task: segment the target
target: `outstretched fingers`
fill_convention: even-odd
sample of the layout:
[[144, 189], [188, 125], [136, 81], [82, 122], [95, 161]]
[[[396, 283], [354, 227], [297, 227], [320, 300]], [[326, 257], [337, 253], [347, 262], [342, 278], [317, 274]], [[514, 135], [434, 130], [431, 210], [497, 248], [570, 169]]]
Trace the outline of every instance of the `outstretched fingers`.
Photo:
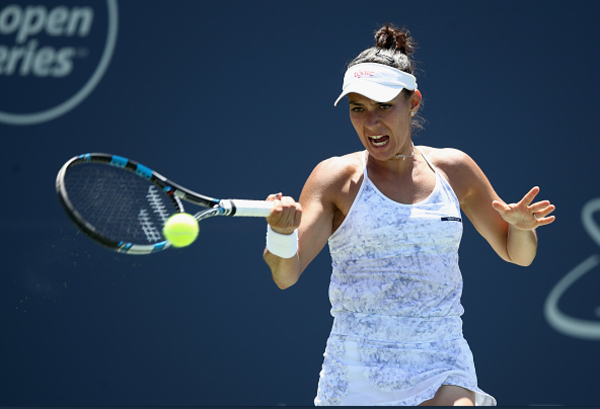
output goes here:
[[536, 222], [536, 227], [547, 225], [555, 221], [556, 217], [549, 215], [557, 208], [548, 200], [544, 200], [533, 203], [533, 199], [538, 195], [540, 189], [536, 186], [524, 197], [520, 203], [527, 204], [527, 208], [528, 212], [532, 215]]
[[503, 217], [505, 221], [521, 230], [532, 230], [538, 227], [550, 224], [555, 221], [555, 216], [550, 215], [556, 208], [550, 201], [544, 200], [533, 203], [533, 201], [541, 189], [537, 186], [529, 191], [518, 203], [507, 204], [499, 200], [494, 200], [492, 203], [493, 208]]
[[547, 200], [544, 201], [538, 202], [529, 206], [528, 209], [531, 213], [537, 222], [538, 226], [546, 225], [551, 223], [555, 221], [556, 217], [554, 215], [550, 216], [550, 214], [557, 208]]
[[528, 207], [533, 201], [538, 194], [540, 190], [539, 186], [535, 186], [523, 197], [519, 203], [517, 203], [517, 206], [524, 207]]

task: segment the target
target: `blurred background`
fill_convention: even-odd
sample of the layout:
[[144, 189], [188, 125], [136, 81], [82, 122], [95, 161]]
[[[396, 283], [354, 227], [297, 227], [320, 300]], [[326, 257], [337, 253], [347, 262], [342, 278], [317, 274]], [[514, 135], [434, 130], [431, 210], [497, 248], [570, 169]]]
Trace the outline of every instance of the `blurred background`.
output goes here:
[[279, 191], [297, 198], [308, 175], [322, 159], [363, 149], [348, 120], [346, 105], [334, 108], [347, 62], [373, 43], [373, 32], [388, 21], [409, 28], [419, 44], [417, 78], [425, 103], [421, 112], [428, 121], [416, 144], [463, 149], [478, 162], [504, 201], [517, 201], [535, 184], [557, 207], [555, 224], [539, 230], [539, 252], [533, 265], [525, 269], [501, 261], [467, 220], [460, 255], [464, 282], [464, 333], [474, 353], [480, 387], [497, 398], [499, 405], [598, 405], [597, 384], [600, 374], [600, 219], [594, 215], [599, 197], [598, 138], [600, 3], [587, 1], [398, 1], [383, 3], [360, 1], [277, 1], [91, 0], [0, 0], [0, 170], [4, 180], [0, 205], [0, 406], [301, 406], [312, 405], [331, 319], [327, 294], [331, 262], [326, 248], [308, 268], [297, 285], [283, 292], [276, 288], [262, 259], [266, 223], [259, 219], [211, 219], [203, 222], [199, 239], [192, 247], [146, 256], [125, 256], [108, 251], [77, 232], [60, 207], [53, 187], [57, 171], [67, 159], [85, 152], [107, 152], [133, 158], [189, 188], [218, 197], [262, 198]]

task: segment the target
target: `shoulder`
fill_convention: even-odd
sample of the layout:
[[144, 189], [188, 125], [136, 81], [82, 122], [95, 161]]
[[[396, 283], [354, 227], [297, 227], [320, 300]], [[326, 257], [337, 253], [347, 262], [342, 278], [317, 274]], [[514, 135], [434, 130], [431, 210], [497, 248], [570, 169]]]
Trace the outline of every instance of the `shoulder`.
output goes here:
[[309, 208], [316, 203], [320, 204], [316, 208], [338, 210], [345, 214], [349, 208], [360, 186], [363, 175], [363, 163], [360, 155], [364, 155], [364, 151], [345, 155], [333, 157], [322, 161], [315, 167], [305, 184], [300, 198], [303, 208]]
[[330, 188], [339, 184], [340, 187], [349, 181], [355, 179], [357, 175], [362, 175], [363, 162], [360, 155], [364, 155], [364, 152], [356, 152], [342, 156], [337, 156], [321, 161], [313, 170], [308, 180]]
[[466, 166], [467, 167], [474, 163], [474, 162], [470, 156], [461, 150], [453, 148], [436, 148], [425, 146], [416, 146], [431, 161], [433, 165], [443, 170], [446, 169], [451, 171], [455, 169], [459, 169]]
[[458, 149], [450, 148], [435, 148], [424, 146], [418, 146], [418, 148], [429, 160], [447, 179], [460, 200], [468, 195], [472, 189], [477, 187], [481, 183], [487, 181], [485, 176], [475, 161], [466, 153]]

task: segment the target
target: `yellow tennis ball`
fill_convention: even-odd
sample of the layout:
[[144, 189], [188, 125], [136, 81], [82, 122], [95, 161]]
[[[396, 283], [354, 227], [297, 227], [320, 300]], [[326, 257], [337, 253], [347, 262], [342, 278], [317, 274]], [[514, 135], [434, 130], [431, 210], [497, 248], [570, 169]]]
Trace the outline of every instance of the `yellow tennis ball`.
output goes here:
[[197, 220], [191, 215], [187, 213], [177, 213], [170, 217], [165, 224], [163, 228], [163, 233], [166, 239], [175, 247], [184, 247], [193, 243], [197, 238], [199, 231], [199, 226]]

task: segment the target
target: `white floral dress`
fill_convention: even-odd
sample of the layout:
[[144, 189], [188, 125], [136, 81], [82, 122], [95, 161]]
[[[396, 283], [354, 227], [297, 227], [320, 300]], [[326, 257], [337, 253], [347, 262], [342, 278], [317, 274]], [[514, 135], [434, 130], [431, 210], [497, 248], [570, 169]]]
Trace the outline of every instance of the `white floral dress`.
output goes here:
[[459, 203], [450, 185], [440, 173], [430, 164], [436, 175], [436, 185], [429, 197], [419, 203], [408, 205], [395, 202], [381, 193], [368, 177], [363, 155], [364, 176], [361, 188], [345, 220], [328, 241], [332, 262], [332, 273], [329, 292], [334, 322], [327, 342], [315, 405], [415, 405], [432, 398], [441, 385], [454, 385], [475, 391], [477, 405], [496, 405], [496, 400], [478, 388], [472, 353], [462, 333], [462, 315], [464, 311], [460, 301], [463, 284], [458, 264], [458, 250], [463, 228]]

